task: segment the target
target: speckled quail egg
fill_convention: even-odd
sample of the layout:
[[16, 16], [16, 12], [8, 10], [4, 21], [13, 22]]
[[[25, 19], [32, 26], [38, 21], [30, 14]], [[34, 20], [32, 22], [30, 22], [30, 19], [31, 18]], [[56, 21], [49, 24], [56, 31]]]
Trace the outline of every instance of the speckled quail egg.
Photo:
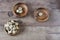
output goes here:
[[19, 23], [14, 20], [11, 20], [7, 22], [4, 26], [6, 32], [10, 35], [14, 35], [18, 33], [20, 28], [19, 27]]
[[44, 14], [41, 12], [37, 15], [42, 16]]
[[22, 13], [23, 12], [23, 8], [21, 7], [17, 7], [19, 8], [15, 11], [18, 13]]

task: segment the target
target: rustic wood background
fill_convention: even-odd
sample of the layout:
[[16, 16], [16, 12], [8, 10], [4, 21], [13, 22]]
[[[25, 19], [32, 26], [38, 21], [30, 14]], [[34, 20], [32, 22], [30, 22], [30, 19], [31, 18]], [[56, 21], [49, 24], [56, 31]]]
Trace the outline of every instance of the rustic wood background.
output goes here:
[[[0, 0], [0, 39], [3, 40], [60, 40], [60, 0]], [[21, 28], [24, 28], [24, 30], [19, 34], [15, 36], [11, 36], [7, 35], [7, 34], [4, 30], [3, 24], [7, 22], [6, 21], [9, 19], [17, 19], [22, 20], [25, 26]], [[8, 16], [8, 12], [12, 12], [12, 8], [16, 3], [20, 2], [26, 3], [29, 9], [28, 15], [26, 17], [22, 18], [18, 18], [14, 16], [10, 17]], [[48, 9], [49, 11], [50, 18], [49, 19], [47, 22], [41, 23], [37, 22], [33, 17], [33, 12], [36, 8], [40, 8], [38, 7], [44, 7]]]

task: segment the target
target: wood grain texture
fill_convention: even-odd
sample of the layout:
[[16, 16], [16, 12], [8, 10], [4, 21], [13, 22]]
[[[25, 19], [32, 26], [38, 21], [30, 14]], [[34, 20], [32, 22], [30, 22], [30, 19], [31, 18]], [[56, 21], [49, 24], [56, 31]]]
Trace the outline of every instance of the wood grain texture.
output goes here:
[[[58, 0], [0, 0], [0, 39], [3, 40], [60, 40], [60, 18], [59, 20], [60, 14], [60, 8], [59, 10], [60, 6], [59, 5], [60, 1]], [[15, 19], [22, 20], [25, 26], [24, 28], [23, 26], [24, 30], [24, 31], [19, 34], [15, 36], [11, 36], [7, 35], [7, 34], [4, 30], [4, 29], [3, 25], [10, 19]], [[12, 12], [12, 7], [17, 3], [19, 2], [22, 2], [27, 4], [29, 9], [28, 15], [26, 17], [22, 18], [18, 18], [14, 16], [10, 17], [8, 16], [8, 12]], [[33, 16], [33, 12], [36, 8], [40, 8], [38, 7], [44, 7], [48, 8], [50, 15], [50, 17], [48, 21], [43, 23], [40, 23], [35, 20]]]
[[[26, 25], [42, 25], [42, 26], [54, 26], [54, 25], [57, 26], [57, 25], [60, 26], [60, 19], [59, 19], [60, 14], [57, 13], [60, 13], [59, 9], [57, 8], [57, 4], [55, 0], [50, 1], [50, 0], [39, 0], [37, 1], [37, 0], [32, 0], [32, 1], [29, 1], [29, 0], [11, 0], [11, 1], [10, 0], [4, 0], [3, 1], [1, 0], [1, 3], [0, 3], [0, 13], [1, 15], [4, 15], [4, 16], [0, 16], [1, 18], [0, 18], [3, 22], [5, 21], [3, 21], [3, 17], [7, 19], [9, 18], [7, 14], [8, 14], [8, 11], [11, 11], [12, 12], [12, 9], [14, 5], [19, 2], [23, 2], [23, 3], [26, 3], [29, 9], [29, 11], [28, 11], [28, 15], [25, 17], [24, 18], [18, 18], [21, 19], [23, 22], [26, 23]], [[36, 9], [40, 7], [44, 7], [48, 9], [49, 13], [50, 16], [49, 16], [49, 20], [47, 22], [44, 22], [44, 23], [40, 23], [35, 20], [33, 16], [33, 11]], [[11, 17], [12, 19], [15, 19]], [[3, 12], [5, 12], [3, 13]], [[2, 12], [1, 11], [2, 11]], [[5, 14], [6, 14], [6, 15]], [[5, 17], [4, 16], [5, 16]], [[15, 18], [16, 18], [16, 17]], [[28, 20], [27, 20], [28, 19]]]

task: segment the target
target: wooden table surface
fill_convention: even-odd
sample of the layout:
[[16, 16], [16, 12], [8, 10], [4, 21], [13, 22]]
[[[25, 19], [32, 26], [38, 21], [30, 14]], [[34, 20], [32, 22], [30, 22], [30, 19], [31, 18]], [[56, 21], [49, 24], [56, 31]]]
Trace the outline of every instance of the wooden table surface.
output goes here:
[[[60, 3], [59, 5], [60, 1], [60, 0], [0, 0], [0, 39], [3, 40], [60, 40], [60, 5], [59, 7]], [[7, 33], [5, 31], [3, 25], [10, 19], [17, 19], [23, 21], [23, 22], [25, 26], [21, 28], [24, 28], [24, 30], [19, 34], [15, 36], [11, 36], [7, 35]], [[14, 16], [10, 17], [8, 16], [8, 12], [12, 12], [12, 9], [15, 4], [19, 2], [21, 2], [26, 3], [29, 9], [28, 15], [26, 17], [22, 18], [18, 18]], [[44, 7], [48, 9], [49, 11], [49, 16], [50, 14], [49, 19], [47, 22], [41, 23], [37, 22], [34, 18], [33, 16], [33, 12], [36, 8], [40, 8], [38, 7]]]

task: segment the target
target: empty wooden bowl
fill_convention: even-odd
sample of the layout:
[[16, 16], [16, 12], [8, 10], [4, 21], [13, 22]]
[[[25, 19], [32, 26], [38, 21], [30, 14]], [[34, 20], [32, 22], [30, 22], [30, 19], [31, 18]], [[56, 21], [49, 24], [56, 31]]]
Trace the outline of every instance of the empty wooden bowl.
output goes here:
[[27, 15], [28, 9], [27, 5], [24, 3], [17, 3], [13, 8], [13, 14], [18, 17], [23, 17]]
[[45, 8], [39, 8], [35, 10], [34, 13], [34, 17], [37, 21], [42, 22], [43, 22], [47, 21], [49, 17], [49, 13], [47, 9]]

